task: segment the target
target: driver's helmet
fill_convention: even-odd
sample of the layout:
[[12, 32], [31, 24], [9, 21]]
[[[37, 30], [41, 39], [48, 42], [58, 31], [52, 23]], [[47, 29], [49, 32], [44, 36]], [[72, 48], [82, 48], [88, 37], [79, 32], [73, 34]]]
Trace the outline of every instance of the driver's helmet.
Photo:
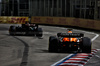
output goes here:
[[72, 31], [68, 31], [68, 33], [72, 33]]

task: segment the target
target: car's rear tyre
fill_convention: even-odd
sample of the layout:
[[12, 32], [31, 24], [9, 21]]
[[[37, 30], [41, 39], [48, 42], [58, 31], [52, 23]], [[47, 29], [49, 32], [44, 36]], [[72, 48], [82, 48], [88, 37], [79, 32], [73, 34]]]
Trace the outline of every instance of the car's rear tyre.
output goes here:
[[58, 45], [59, 43], [57, 38], [53, 36], [50, 36], [49, 39], [49, 44], [48, 51], [51, 52], [58, 52]]
[[16, 27], [14, 26], [10, 26], [9, 31], [10, 36], [11, 35], [15, 35], [16, 33]]
[[91, 46], [92, 44], [90, 38], [86, 37], [85, 36], [82, 40], [82, 52], [85, 53], [91, 53]]
[[36, 34], [37, 37], [42, 37], [43, 36], [43, 32], [42, 28], [38, 28]]

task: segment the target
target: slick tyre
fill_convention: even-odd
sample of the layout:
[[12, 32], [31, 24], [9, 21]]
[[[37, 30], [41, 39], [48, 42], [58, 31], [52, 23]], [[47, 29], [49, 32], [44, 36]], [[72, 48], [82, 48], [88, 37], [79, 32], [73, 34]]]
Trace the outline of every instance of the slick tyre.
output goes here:
[[51, 52], [58, 52], [58, 43], [59, 43], [57, 38], [53, 36], [50, 36], [49, 39], [49, 44], [48, 51]]
[[86, 37], [85, 37], [81, 40], [83, 40], [82, 43], [82, 52], [85, 53], [91, 53], [91, 46], [92, 44], [90, 38]]
[[42, 37], [43, 36], [43, 32], [42, 28], [38, 28], [36, 34], [37, 37]]
[[15, 35], [16, 33], [16, 27], [14, 26], [10, 26], [9, 31], [10, 36], [11, 35]]

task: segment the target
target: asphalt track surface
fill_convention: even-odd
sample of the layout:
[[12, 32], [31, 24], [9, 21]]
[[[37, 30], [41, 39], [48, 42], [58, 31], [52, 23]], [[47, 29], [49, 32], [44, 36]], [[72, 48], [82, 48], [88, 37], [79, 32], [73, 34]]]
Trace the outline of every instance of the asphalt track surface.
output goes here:
[[[39, 28], [40, 26], [43, 30], [43, 34], [44, 34], [42, 38], [40, 38], [33, 36], [10, 36], [8, 31], [9, 27], [12, 24], [0, 24], [0, 66], [49, 66], [53, 65], [52, 66], [57, 64], [61, 62], [64, 58], [69, 58], [67, 57], [71, 54], [73, 55], [74, 53], [49, 53], [48, 50], [48, 42], [49, 36], [57, 35], [55, 34], [58, 32], [66, 32], [66, 28], [60, 27], [48, 26], [44, 26], [40, 25]], [[84, 33], [86, 37], [87, 37], [91, 38], [92, 42], [92, 49], [100, 49], [100, 35], [99, 37], [100, 33], [99, 32], [87, 31], [83, 30], [73, 29], [73, 33], [74, 32]], [[98, 50], [94, 55], [84, 66], [100, 66], [100, 50]]]

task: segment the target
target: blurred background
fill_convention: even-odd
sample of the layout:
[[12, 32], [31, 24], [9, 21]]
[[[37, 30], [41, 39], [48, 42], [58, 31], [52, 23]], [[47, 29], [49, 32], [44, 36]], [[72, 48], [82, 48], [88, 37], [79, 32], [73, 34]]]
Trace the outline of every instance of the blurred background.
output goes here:
[[0, 16], [46, 16], [61, 17], [74, 17], [78, 18], [91, 19], [100, 20], [100, 0], [0, 0]]

